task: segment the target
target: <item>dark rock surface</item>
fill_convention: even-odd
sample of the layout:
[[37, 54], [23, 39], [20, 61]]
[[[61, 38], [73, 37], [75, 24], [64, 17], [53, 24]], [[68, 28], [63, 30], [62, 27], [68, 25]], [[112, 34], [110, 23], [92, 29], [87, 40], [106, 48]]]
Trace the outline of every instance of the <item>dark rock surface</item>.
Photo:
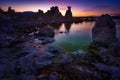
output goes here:
[[106, 14], [101, 16], [100, 16], [96, 22], [95, 25], [92, 30], [92, 36], [93, 42], [98, 43], [100, 43], [102, 45], [103, 43], [103, 45], [107, 44], [107, 45], [113, 42], [116, 42], [117, 41], [116, 34], [116, 28], [115, 23], [110, 15]]

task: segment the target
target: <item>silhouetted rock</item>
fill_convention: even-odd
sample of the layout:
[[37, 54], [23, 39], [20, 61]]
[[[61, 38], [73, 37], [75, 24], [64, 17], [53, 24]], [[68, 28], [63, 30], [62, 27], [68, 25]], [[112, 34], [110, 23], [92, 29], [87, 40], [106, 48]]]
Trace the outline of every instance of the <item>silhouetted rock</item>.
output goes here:
[[37, 16], [38, 20], [42, 20], [43, 16], [44, 16], [44, 12], [43, 11], [39, 9], [37, 13]]
[[0, 7], [0, 13], [3, 12], [3, 11]]
[[12, 17], [14, 14], [15, 16], [15, 10], [11, 9], [11, 7], [9, 7], [7, 13], [8, 11], [8, 15]]
[[[52, 18], [52, 19], [61, 18], [62, 16], [61, 12], [59, 10], [58, 6], [55, 6], [53, 9], [54, 10], [54, 14]], [[50, 9], [52, 10], [52, 8]]]
[[72, 18], [72, 15], [71, 6], [68, 6], [68, 9], [65, 14], [65, 18], [68, 19]]
[[42, 16], [44, 15], [42, 14], [44, 14], [42, 10], [39, 9], [37, 15]]
[[11, 8], [10, 6], [8, 9], [8, 13], [13, 13], [16, 12], [12, 9]]
[[[62, 15], [60, 11], [59, 10], [58, 6], [53, 7], [55, 6], [51, 7], [50, 10], [48, 10], [45, 14], [44, 18], [47, 19], [48, 22], [52, 22], [53, 23], [60, 20], [62, 17]], [[46, 21], [46, 20], [45, 19], [45, 21]]]
[[117, 41], [116, 34], [116, 29], [115, 24], [111, 16], [107, 14], [100, 16], [96, 22], [95, 25], [92, 30], [92, 36], [93, 42], [98, 43], [100, 43], [101, 45], [104, 44], [102, 45], [113, 43], [111, 42], [116, 42]]

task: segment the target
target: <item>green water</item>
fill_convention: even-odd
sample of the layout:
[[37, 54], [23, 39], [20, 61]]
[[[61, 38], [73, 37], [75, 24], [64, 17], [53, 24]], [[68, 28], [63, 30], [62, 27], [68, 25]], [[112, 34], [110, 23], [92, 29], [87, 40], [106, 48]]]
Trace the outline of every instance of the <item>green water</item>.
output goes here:
[[65, 38], [61, 39], [61, 41], [57, 41], [52, 44], [59, 46], [65, 51], [71, 51], [80, 50], [78, 49], [86, 50], [87, 46], [89, 45], [90, 41], [89, 39], [81, 39], [77, 37], [72, 37], [72, 36]]

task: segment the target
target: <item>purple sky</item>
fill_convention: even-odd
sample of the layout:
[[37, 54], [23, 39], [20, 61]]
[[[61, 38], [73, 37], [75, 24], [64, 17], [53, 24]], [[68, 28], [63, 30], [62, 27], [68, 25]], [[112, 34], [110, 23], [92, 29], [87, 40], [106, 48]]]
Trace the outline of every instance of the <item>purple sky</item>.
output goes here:
[[51, 6], [58, 6], [63, 15], [64, 15], [67, 8], [67, 6], [72, 6], [73, 17], [74, 16], [97, 16], [102, 14], [106, 14], [107, 13], [113, 15], [120, 15], [120, 0], [0, 0], [0, 7], [5, 10], [8, 10], [6, 9], [10, 6], [18, 12], [19, 10], [20, 12], [27, 11], [33, 11], [35, 12], [39, 10], [37, 9], [40, 9], [44, 11], [45, 12], [50, 9]]

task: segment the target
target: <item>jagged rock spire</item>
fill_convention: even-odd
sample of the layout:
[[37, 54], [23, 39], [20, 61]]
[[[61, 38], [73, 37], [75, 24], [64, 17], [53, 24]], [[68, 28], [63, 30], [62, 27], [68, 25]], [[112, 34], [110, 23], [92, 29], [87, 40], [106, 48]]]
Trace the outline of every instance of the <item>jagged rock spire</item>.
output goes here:
[[69, 18], [67, 19], [72, 18], [72, 15], [71, 6], [68, 6], [68, 9], [65, 14], [65, 18]]

